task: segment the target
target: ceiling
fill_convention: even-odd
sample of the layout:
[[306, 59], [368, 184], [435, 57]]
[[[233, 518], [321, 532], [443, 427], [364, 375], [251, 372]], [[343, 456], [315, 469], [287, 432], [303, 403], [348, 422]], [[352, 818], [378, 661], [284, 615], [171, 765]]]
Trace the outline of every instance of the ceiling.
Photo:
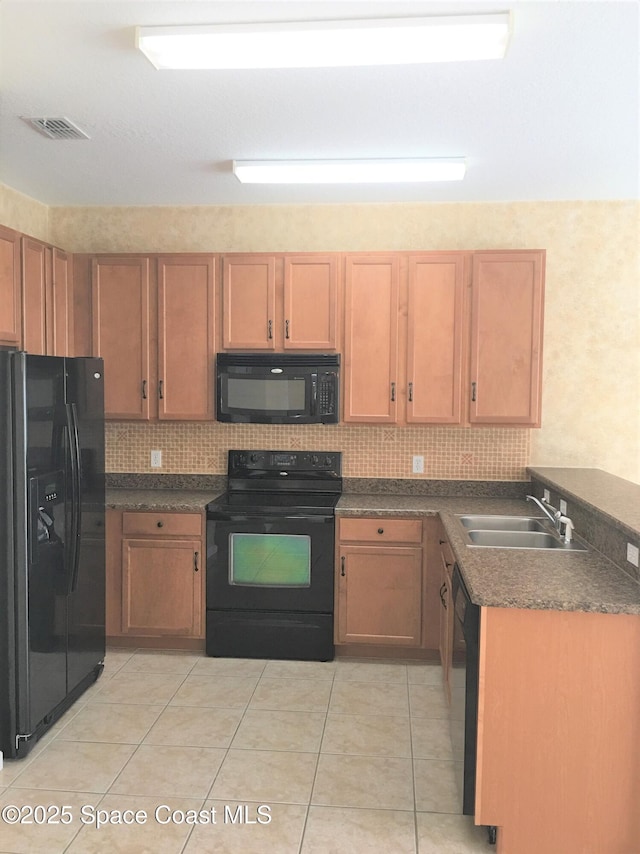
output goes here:
[[[48, 205], [216, 205], [296, 203], [626, 199], [639, 197], [639, 5], [635, 2], [405, 2], [398, 0], [359, 2], [270, 2], [266, 0], [135, 2], [1, 0], [0, 5], [0, 182]], [[502, 11], [507, 7], [514, 11], [512, 41], [505, 60], [416, 66], [244, 71], [157, 71], [134, 46], [134, 27], [168, 24], [329, 19]], [[326, 159], [466, 156], [468, 172], [463, 182], [413, 185], [283, 186], [242, 186], [231, 173], [232, 159]], [[48, 140], [26, 124], [20, 116], [67, 116], [90, 136], [89, 140]]]

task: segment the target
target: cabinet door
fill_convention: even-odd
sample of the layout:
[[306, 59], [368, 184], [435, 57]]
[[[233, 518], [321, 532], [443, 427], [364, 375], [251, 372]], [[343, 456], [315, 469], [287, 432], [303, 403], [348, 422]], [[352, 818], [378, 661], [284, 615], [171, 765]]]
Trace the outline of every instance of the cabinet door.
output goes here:
[[464, 273], [465, 257], [463, 253], [435, 254], [421, 257], [413, 256], [409, 261], [408, 301], [407, 372], [407, 395], [406, 420], [410, 423], [442, 423], [459, 424], [461, 420]]
[[125, 539], [122, 544], [122, 630], [124, 634], [145, 636], [174, 635], [186, 637], [198, 637], [201, 632], [201, 593], [200, 570], [202, 546], [200, 540], [142, 539]]
[[275, 256], [255, 256], [229, 257], [223, 258], [223, 348], [228, 349], [275, 349], [276, 334], [275, 325]]
[[52, 352], [51, 330], [47, 335], [46, 306], [52, 302], [51, 251], [44, 243], [23, 236], [22, 241], [22, 348], [30, 353], [44, 355]]
[[150, 280], [149, 261], [147, 257], [99, 257], [92, 260], [92, 285], [93, 331], [92, 354], [105, 360], [105, 415], [110, 418], [148, 420], [150, 413], [149, 407], [151, 390], [149, 386], [149, 300]]
[[71, 330], [70, 326], [71, 308], [71, 266], [70, 255], [56, 248], [52, 248], [52, 295], [51, 310], [48, 314], [47, 321], [51, 328], [51, 335], [52, 351], [55, 356], [71, 356]]
[[540, 413], [542, 351], [544, 251], [530, 252], [476, 253], [473, 258], [471, 330], [471, 398], [469, 418], [470, 423], [540, 425]]
[[21, 331], [20, 263], [20, 245], [18, 233], [0, 226], [0, 344], [20, 347]]
[[399, 256], [353, 256], [346, 259], [344, 399], [344, 421], [354, 423], [395, 423], [397, 416], [397, 354], [399, 298]]
[[335, 350], [337, 346], [338, 268], [338, 258], [334, 256], [310, 256], [286, 257], [284, 261], [284, 348], [323, 350]]
[[214, 257], [172, 256], [158, 258], [158, 418], [163, 419], [186, 420], [204, 420], [214, 418], [214, 281], [215, 261]]
[[338, 570], [338, 643], [363, 643], [408, 646], [421, 646], [422, 548], [398, 547], [343, 546], [340, 551], [340, 564]]
[[118, 510], [107, 508], [105, 515], [105, 585], [106, 589], [105, 604], [105, 621], [107, 637], [116, 637], [122, 635], [122, 522], [123, 512]]

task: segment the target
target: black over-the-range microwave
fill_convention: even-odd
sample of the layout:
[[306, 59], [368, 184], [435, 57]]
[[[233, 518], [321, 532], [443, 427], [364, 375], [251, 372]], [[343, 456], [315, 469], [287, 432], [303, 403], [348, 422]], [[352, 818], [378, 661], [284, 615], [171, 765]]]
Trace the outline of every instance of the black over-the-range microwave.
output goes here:
[[217, 420], [223, 422], [288, 424], [339, 423], [339, 378], [340, 356], [336, 354], [247, 354], [219, 353], [216, 358], [217, 396]]

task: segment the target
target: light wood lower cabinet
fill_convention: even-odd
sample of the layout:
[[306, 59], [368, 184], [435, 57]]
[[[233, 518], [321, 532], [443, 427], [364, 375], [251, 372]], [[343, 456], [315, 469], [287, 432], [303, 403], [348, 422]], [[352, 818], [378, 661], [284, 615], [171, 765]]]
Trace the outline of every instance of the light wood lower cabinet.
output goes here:
[[537, 854], [541, 852], [629, 854], [640, 850], [640, 781], [638, 759], [638, 722], [640, 718], [640, 615], [632, 615], [494, 608], [481, 608], [476, 801], [475, 823], [498, 826], [497, 854]]
[[107, 515], [107, 636], [155, 639], [158, 646], [172, 646], [176, 640], [203, 639], [204, 572], [202, 515], [192, 513], [158, 513], [151, 511], [109, 511]]
[[439, 626], [440, 630], [439, 645], [440, 656], [443, 672], [443, 681], [446, 698], [450, 704], [451, 698], [451, 674], [453, 659], [454, 616], [452, 590], [453, 555], [450, 546], [443, 533], [440, 533], [438, 542], [439, 546], [440, 568], [440, 582], [439, 595], [440, 609]]
[[423, 597], [423, 528], [421, 519], [372, 518], [346, 518], [338, 520], [337, 601], [336, 644], [370, 644], [399, 647], [420, 647], [422, 643]]

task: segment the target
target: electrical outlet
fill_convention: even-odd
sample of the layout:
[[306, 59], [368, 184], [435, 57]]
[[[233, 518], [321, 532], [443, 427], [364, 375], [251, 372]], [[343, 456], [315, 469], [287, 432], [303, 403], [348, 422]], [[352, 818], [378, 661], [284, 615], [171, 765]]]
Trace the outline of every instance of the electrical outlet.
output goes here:
[[412, 463], [412, 473], [416, 474], [420, 473], [424, 473], [424, 455], [414, 455]]
[[567, 502], [564, 500], [560, 500], [559, 505], [559, 509], [562, 515], [566, 515], [567, 513]]
[[548, 489], [544, 489], [543, 492], [543, 500], [547, 502], [550, 502], [550, 492]]
[[627, 561], [629, 562], [637, 568], [639, 567], [640, 559], [640, 549], [636, 546], [630, 543], [627, 543]]
[[151, 456], [150, 463], [151, 467], [158, 468], [162, 466], [162, 450], [151, 450]]

